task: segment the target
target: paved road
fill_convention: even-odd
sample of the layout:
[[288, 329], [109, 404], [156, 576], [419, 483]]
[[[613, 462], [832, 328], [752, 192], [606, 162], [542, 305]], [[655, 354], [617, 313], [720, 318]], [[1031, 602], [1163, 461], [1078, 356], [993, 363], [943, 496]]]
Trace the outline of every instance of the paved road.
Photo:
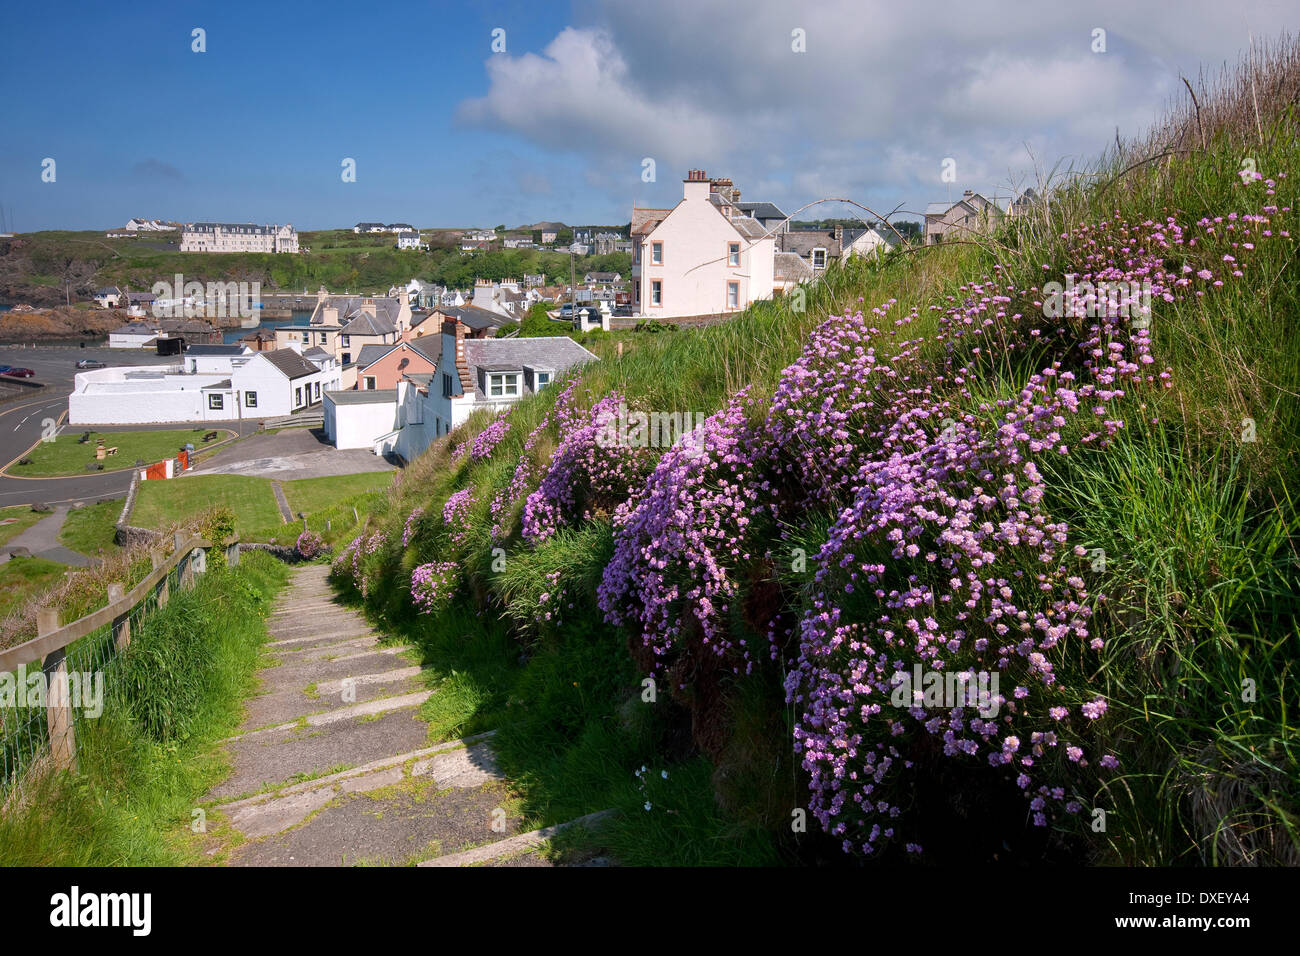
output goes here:
[[254, 436], [215, 453], [196, 468], [192, 474], [235, 474], [286, 480], [395, 470], [395, 465], [365, 449], [339, 450], [329, 444], [319, 429], [295, 428]]
[[[45, 388], [32, 390], [30, 395], [0, 406], [0, 468], [24, 454], [40, 439], [49, 422], [58, 423], [61, 432], [76, 370], [75, 362], [83, 358], [91, 358], [115, 365], [175, 364], [150, 352], [106, 348], [48, 347], [26, 348], [0, 345], [0, 364], [30, 368], [38, 374], [31, 381], [43, 383]], [[0, 475], [0, 506], [35, 503], [64, 504], [125, 496], [130, 483], [130, 469], [117, 472], [107, 472], [60, 478], [31, 479]], [[240, 435], [250, 435], [257, 431], [257, 421], [203, 423], [208, 427], [223, 427], [238, 431]], [[170, 427], [160, 424], [133, 426], [94, 426], [97, 432], [152, 430]], [[181, 423], [174, 427], [188, 427], [194, 423]]]

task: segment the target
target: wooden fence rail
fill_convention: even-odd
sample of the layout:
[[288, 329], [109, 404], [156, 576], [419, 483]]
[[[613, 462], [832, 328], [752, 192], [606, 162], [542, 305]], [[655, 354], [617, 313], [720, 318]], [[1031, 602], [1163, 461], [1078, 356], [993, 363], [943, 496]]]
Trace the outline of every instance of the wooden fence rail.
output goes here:
[[[39, 663], [44, 674], [47, 691], [45, 699], [50, 758], [55, 766], [72, 769], [76, 767], [76, 744], [67, 667], [67, 651], [75, 642], [102, 629], [111, 627], [115, 652], [124, 649], [131, 641], [131, 614], [152, 597], [159, 609], [166, 604], [170, 595], [172, 575], [176, 571], [177, 586], [184, 589], [192, 588], [196, 575], [206, 571], [206, 553], [215, 546], [207, 539], [178, 532], [173, 535], [173, 550], [167, 557], [156, 551], [151, 553], [153, 567], [149, 573], [127, 593], [121, 584], [110, 584], [107, 589], [107, 605], [67, 624], [60, 624], [57, 609], [45, 608], [37, 611], [37, 638], [0, 652], [0, 674], [17, 671], [26, 665]], [[227, 561], [232, 567], [238, 563], [239, 544], [237, 540], [224, 545]], [[5, 780], [0, 778], [0, 790], [4, 789]]]

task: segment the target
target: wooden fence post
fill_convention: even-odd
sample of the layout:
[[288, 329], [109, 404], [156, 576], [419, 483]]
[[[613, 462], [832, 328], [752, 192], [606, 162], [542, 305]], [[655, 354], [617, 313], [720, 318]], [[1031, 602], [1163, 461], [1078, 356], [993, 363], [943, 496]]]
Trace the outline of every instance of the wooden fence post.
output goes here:
[[[115, 645], [120, 652], [130, 644], [131, 633], [129, 610], [114, 619], [112, 626]], [[107, 591], [107, 603], [111, 605], [124, 599], [125, 595], [124, 586], [120, 583], [109, 583]]]
[[[169, 576], [165, 575], [158, 584], [156, 593], [158, 606], [162, 607], [166, 605], [170, 597]], [[157, 552], [151, 552], [150, 556], [153, 570], [158, 570], [165, 561]]]
[[[42, 667], [47, 687], [46, 706], [51, 758], [55, 766], [61, 769], [76, 770], [75, 734], [69, 698], [69, 689], [65, 648], [60, 648], [45, 656]], [[37, 614], [38, 636], [43, 636], [59, 629], [58, 609], [40, 608]]]
[[[193, 584], [193, 566], [192, 555], [186, 553], [180, 560], [179, 566], [178, 583], [182, 589], [189, 589]], [[174, 550], [179, 554], [185, 545], [188, 535], [178, 531], [173, 533]]]

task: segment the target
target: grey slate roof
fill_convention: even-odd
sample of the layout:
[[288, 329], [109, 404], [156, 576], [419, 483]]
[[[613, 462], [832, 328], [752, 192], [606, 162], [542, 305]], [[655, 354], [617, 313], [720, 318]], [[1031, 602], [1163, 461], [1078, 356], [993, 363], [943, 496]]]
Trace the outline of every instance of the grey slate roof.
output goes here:
[[770, 202], [738, 202], [733, 204], [743, 212], [758, 220], [768, 220], [772, 219], [783, 220], [787, 218], [780, 209]]
[[257, 353], [263, 357], [292, 380], [316, 373], [318, 369], [292, 349], [283, 348], [272, 351]]
[[325, 350], [318, 346], [313, 346], [302, 353], [303, 357], [309, 360], [315, 360], [330, 359], [334, 358], [333, 354]]
[[455, 318], [467, 327], [475, 331], [479, 331], [488, 328], [498, 328], [512, 321], [505, 316], [476, 306], [467, 305], [459, 307], [441, 307], [436, 311], [449, 318]]
[[[473, 380], [476, 401], [490, 400], [483, 394], [479, 370], [488, 368], [505, 369], [521, 369], [525, 366], [552, 371], [556, 376], [573, 366], [596, 360], [596, 356], [565, 335], [535, 338], [467, 339], [464, 343], [466, 362]], [[531, 392], [525, 380], [524, 394]]]
[[372, 364], [393, 349], [397, 345], [381, 344], [365, 344], [357, 354], [355, 361], [356, 366], [364, 368]]
[[112, 330], [109, 334], [155, 334], [154, 328], [144, 323], [138, 322], [131, 322], [118, 328]]
[[788, 281], [799, 282], [813, 278], [813, 272], [810, 264], [794, 252], [777, 252], [774, 256], [774, 278]]
[[244, 347], [237, 345], [213, 345], [198, 344], [188, 347], [186, 354], [192, 356], [238, 356], [244, 354]]
[[232, 387], [232, 383], [231, 379], [225, 379], [204, 386], [199, 390], [220, 389], [229, 389]]
[[795, 253], [803, 257], [810, 257], [814, 248], [826, 248], [828, 259], [839, 257], [841, 250], [841, 242], [836, 240], [832, 230], [815, 229], [817, 230], [790, 230], [778, 236], [778, 247], [782, 252]]
[[[329, 295], [320, 301], [313, 312], [310, 321], [311, 326], [323, 325], [324, 308], [337, 308], [340, 325], [346, 326], [349, 322], [362, 314], [361, 309], [365, 299], [370, 298], [374, 304], [376, 317], [381, 319], [390, 327], [388, 331], [394, 331], [401, 311], [401, 303], [398, 298], [385, 296], [375, 297], [340, 295]], [[359, 329], [357, 334], [368, 334]]]
[[397, 396], [396, 389], [382, 389], [364, 390], [359, 389], [355, 390], [326, 390], [323, 395], [337, 405], [350, 405], [395, 403]]

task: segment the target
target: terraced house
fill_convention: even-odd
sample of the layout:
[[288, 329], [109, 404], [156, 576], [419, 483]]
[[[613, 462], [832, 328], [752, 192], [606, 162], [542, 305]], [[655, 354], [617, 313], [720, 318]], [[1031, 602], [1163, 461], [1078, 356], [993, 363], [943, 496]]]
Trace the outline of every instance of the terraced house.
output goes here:
[[275, 330], [277, 348], [296, 346], [303, 349], [318, 348], [334, 357], [342, 370], [341, 381], [343, 388], [353, 388], [357, 382], [357, 361], [363, 348], [368, 345], [390, 346], [396, 344], [410, 328], [411, 310], [406, 295], [376, 296], [331, 295], [322, 291], [307, 325], [281, 327]]

